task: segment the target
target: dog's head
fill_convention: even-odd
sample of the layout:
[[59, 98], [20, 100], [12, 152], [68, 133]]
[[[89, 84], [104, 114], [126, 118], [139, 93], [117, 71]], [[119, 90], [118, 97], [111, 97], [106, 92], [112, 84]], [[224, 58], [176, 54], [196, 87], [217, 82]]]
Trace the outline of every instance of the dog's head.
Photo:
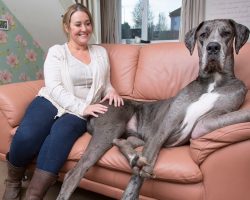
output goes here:
[[235, 51], [237, 55], [241, 47], [245, 44], [248, 39], [249, 35], [249, 29], [245, 26], [235, 22], [234, 20], [228, 19], [218, 19], [214, 20], [210, 20], [200, 23], [196, 28], [191, 29], [190, 31], [186, 33], [185, 38], [185, 46], [189, 49], [191, 56], [197, 41], [198, 50], [200, 61], [201, 66], [204, 71], [209, 72], [222, 71], [225, 64], [226, 59], [229, 55], [233, 57], [233, 41], [235, 45]]

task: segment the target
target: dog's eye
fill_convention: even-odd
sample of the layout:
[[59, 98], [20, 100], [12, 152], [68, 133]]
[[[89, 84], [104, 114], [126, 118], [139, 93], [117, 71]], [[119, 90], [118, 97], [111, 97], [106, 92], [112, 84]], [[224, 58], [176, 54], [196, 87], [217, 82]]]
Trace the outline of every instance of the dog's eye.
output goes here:
[[231, 32], [229, 31], [223, 31], [221, 34], [222, 37], [226, 37], [231, 35]]
[[201, 33], [199, 37], [201, 38], [199, 39], [205, 39], [207, 35], [205, 32], [203, 33]]

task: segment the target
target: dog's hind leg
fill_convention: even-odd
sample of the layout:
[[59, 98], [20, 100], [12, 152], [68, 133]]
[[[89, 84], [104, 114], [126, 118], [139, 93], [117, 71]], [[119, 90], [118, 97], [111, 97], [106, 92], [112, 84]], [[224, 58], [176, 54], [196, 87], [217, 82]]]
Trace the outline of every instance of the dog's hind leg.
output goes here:
[[144, 181], [144, 178], [139, 176], [140, 175], [132, 175], [132, 176], [122, 196], [121, 200], [137, 200], [139, 199], [139, 195], [140, 189], [141, 188]]
[[111, 127], [113, 128], [106, 129], [103, 127], [98, 128], [98, 131], [95, 127], [94, 129], [94, 133], [88, 146], [86, 150], [81, 158], [78, 162], [75, 167], [66, 174], [59, 194], [57, 198], [57, 200], [68, 200], [78, 185], [81, 179], [85, 174], [89, 168], [93, 166], [104, 154], [105, 152], [113, 146], [112, 143], [113, 139], [120, 137], [123, 133], [125, 126], [125, 124], [120, 124], [120, 126], [118, 125]]
[[90, 118], [88, 125], [88, 132], [92, 133], [92, 137], [88, 146], [86, 150], [81, 158], [78, 162], [75, 167], [66, 174], [57, 200], [68, 200], [75, 189], [78, 185], [81, 179], [85, 174], [89, 168], [93, 166], [104, 154], [108, 150], [113, 146], [112, 141], [117, 138], [120, 138], [124, 133], [127, 123], [132, 116], [134, 111], [134, 107], [127, 101], [123, 107], [117, 108], [113, 106], [108, 105], [108, 101], [105, 102], [105, 105], [110, 106], [105, 114], [101, 115], [97, 118]]

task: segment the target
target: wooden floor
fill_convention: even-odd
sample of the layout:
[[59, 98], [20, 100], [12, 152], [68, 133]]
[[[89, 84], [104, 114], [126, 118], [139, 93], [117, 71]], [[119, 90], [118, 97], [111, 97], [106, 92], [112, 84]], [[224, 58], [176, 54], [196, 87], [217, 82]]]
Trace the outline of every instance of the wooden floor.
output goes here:
[[[107, 197], [78, 188], [73, 194], [70, 200], [114, 200], [111, 198]], [[6, 163], [2, 161], [0, 161], [0, 198], [1, 200], [4, 192], [5, 184], [4, 186], [4, 181], [6, 177], [7, 173]], [[59, 182], [50, 188], [44, 199], [45, 200], [55, 200], [60, 190], [61, 184]], [[23, 182], [22, 199], [23, 200], [25, 195], [25, 191], [27, 187], [28, 183], [28, 181], [24, 181], [26, 182]]]

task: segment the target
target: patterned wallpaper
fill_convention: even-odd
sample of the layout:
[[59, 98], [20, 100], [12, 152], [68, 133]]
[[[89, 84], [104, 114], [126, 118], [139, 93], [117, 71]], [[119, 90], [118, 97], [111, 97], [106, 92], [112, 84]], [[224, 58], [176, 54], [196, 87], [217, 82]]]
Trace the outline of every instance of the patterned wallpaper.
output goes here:
[[0, 30], [0, 85], [9, 83], [14, 82], [21, 82], [31, 80], [43, 79], [43, 73], [44, 53], [43, 51], [37, 42], [33, 40], [32, 36], [28, 33], [22, 25], [8, 9], [2, 1], [0, 0], [0, 19], [7, 19], [9, 24], [9, 31]]

